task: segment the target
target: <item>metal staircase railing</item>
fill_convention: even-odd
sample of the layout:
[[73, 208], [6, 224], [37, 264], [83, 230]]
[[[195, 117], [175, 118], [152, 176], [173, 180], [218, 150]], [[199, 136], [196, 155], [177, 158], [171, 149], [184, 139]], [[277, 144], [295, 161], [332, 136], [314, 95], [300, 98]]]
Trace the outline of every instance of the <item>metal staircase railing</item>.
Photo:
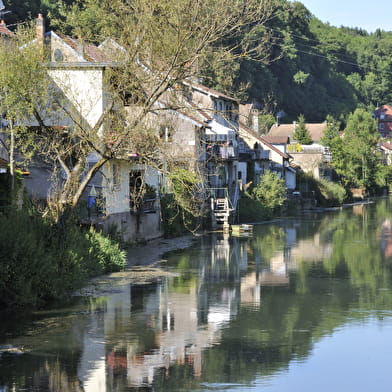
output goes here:
[[228, 223], [230, 216], [236, 212], [237, 205], [239, 198], [239, 187], [237, 182], [235, 187], [231, 190], [231, 194], [230, 196], [228, 188], [208, 188], [211, 196], [211, 211], [216, 223], [220, 224], [224, 223]]

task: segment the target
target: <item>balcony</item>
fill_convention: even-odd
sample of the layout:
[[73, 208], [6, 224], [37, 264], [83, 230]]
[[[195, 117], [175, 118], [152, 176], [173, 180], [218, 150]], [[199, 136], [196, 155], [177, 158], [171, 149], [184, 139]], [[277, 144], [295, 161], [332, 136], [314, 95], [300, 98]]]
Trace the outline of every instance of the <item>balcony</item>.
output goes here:
[[238, 159], [238, 148], [233, 146], [227, 145], [221, 145], [216, 143], [214, 144], [207, 144], [206, 147], [206, 156], [207, 160], [213, 159], [214, 160], [229, 160]]
[[270, 151], [268, 150], [264, 150], [256, 149], [254, 150], [255, 154], [255, 159], [258, 160], [270, 160]]
[[152, 198], [145, 197], [140, 201], [135, 202], [134, 200], [130, 200], [130, 210], [131, 214], [152, 213], [156, 213], [157, 209], [156, 204], [157, 199], [156, 197]]

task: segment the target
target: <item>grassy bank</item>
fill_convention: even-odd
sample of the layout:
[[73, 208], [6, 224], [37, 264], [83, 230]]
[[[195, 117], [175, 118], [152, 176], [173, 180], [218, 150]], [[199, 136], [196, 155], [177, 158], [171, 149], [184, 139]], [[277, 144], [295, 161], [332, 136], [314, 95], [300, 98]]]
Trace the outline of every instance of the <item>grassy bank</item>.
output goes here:
[[82, 286], [89, 277], [122, 269], [126, 262], [126, 254], [120, 247], [109, 238], [100, 233], [93, 230], [81, 230], [78, 226], [69, 225], [66, 231], [60, 230], [37, 214], [26, 211], [13, 209], [5, 214], [0, 214], [0, 307], [5, 308], [15, 306], [41, 306], [51, 301], [65, 299], [72, 290]]

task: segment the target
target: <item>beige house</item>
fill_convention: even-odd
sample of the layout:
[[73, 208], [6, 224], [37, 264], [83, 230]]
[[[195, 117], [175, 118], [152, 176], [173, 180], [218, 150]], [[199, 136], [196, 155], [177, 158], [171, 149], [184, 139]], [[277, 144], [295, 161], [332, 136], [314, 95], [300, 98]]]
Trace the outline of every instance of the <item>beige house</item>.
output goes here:
[[389, 141], [381, 144], [380, 147], [381, 150], [384, 163], [384, 164], [389, 166], [392, 165], [392, 143]]
[[[274, 124], [270, 129], [266, 136], [271, 137], [286, 137], [289, 139], [289, 143], [295, 142], [293, 134], [294, 135], [296, 128], [298, 124], [295, 121], [291, 124]], [[313, 143], [319, 143], [324, 132], [327, 127], [327, 121], [322, 123], [306, 123], [305, 125], [312, 139]]]
[[[105, 72], [108, 68], [117, 65], [111, 60], [115, 50], [121, 49], [113, 40], [107, 39], [99, 46], [88, 44], [74, 38], [60, 35], [52, 31], [45, 32], [44, 20], [41, 14], [37, 19], [36, 37], [35, 43], [45, 45], [48, 58], [48, 75], [53, 85], [53, 95], [57, 101], [61, 99], [61, 108], [44, 116], [44, 124], [70, 133], [80, 121], [88, 129], [93, 129], [99, 121], [109, 104], [109, 100], [104, 80]], [[157, 197], [157, 191], [160, 185], [161, 175], [156, 169], [140, 164], [133, 152], [126, 152], [118, 155], [103, 166], [88, 185], [82, 197], [79, 210], [81, 222], [99, 223], [106, 227], [115, 224], [125, 240], [142, 240], [155, 238], [161, 235], [159, 204]], [[53, 189], [53, 181], [51, 170], [41, 160], [35, 160], [29, 168], [31, 173], [25, 181], [25, 186], [32, 197], [44, 201]], [[147, 200], [138, 200], [136, 209], [135, 200], [140, 195], [140, 185], [147, 185], [150, 191]], [[110, 124], [105, 122], [98, 130], [97, 135], [104, 143], [103, 135], [110, 133]], [[100, 159], [99, 153], [94, 152], [89, 155], [86, 163], [89, 168]], [[58, 181], [66, 181], [67, 175], [64, 171]], [[33, 122], [30, 126], [39, 125]]]
[[292, 158], [292, 163], [299, 167], [302, 170], [307, 173], [312, 173], [313, 176], [318, 179], [325, 177], [330, 178], [332, 173], [330, 168], [331, 156], [329, 149], [319, 144], [324, 132], [327, 127], [327, 122], [321, 123], [309, 123], [305, 124], [313, 142], [311, 145], [300, 145], [295, 141], [294, 136], [295, 130], [297, 126], [296, 121], [291, 124], [276, 124], [272, 126], [265, 138], [276, 147], [280, 146], [285, 148]]

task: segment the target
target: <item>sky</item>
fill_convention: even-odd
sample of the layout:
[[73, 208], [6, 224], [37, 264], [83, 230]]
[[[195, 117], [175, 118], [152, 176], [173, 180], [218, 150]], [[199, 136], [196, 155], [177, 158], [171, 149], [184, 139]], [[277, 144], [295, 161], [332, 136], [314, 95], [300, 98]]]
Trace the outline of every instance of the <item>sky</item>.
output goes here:
[[358, 27], [366, 30], [370, 33], [379, 28], [386, 31], [392, 31], [391, 2], [386, 0], [371, 1], [367, 0], [298, 0], [305, 5], [307, 9], [319, 19], [324, 22], [328, 22], [333, 26], [339, 27], [343, 25], [347, 27]]

